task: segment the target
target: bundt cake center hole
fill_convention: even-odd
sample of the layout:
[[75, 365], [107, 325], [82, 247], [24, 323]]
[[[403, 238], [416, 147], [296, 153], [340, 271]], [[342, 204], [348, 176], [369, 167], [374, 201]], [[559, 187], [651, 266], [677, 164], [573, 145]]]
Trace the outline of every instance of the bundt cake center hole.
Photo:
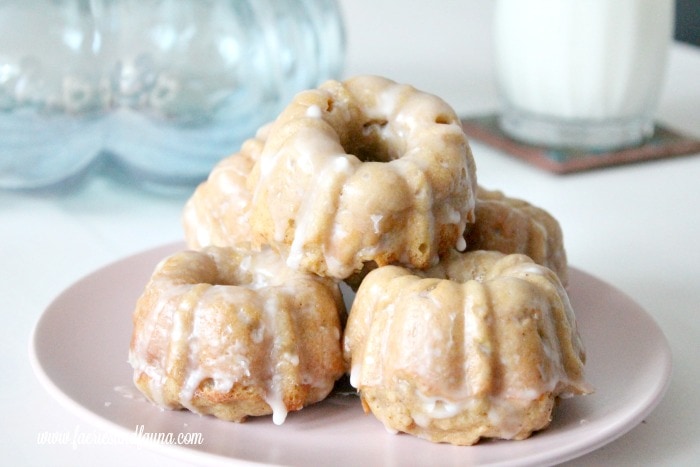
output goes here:
[[346, 140], [341, 142], [347, 153], [356, 155], [363, 162], [388, 162], [400, 158], [403, 153], [404, 143], [395, 135], [390, 123], [387, 118], [370, 118], [365, 121], [354, 131], [348, 132]]

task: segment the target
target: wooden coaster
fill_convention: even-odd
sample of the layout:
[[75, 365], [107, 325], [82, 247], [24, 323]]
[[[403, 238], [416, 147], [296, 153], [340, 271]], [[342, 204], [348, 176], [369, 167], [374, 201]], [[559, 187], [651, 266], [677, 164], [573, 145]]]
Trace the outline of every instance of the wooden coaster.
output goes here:
[[481, 141], [538, 167], [559, 174], [564, 174], [631, 163], [700, 153], [700, 140], [682, 135], [658, 124], [655, 127], [654, 135], [642, 145], [621, 150], [600, 152], [540, 147], [513, 140], [502, 131], [498, 123], [498, 114], [490, 114], [462, 119], [463, 128], [468, 137]]

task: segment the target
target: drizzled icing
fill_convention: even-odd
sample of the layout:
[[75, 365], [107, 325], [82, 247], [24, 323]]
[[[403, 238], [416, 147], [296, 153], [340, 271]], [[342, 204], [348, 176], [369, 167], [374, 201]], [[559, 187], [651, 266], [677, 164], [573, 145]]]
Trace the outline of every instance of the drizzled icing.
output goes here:
[[319, 106], [315, 105], [312, 105], [307, 108], [305, 115], [310, 118], [315, 118], [320, 119], [322, 116], [322, 112]]
[[466, 240], [465, 240], [463, 236], [459, 236], [457, 240], [456, 249], [461, 252], [465, 250], [467, 246]]
[[[272, 410], [274, 424], [283, 423], [290, 409], [287, 405], [290, 376], [324, 396], [331, 390], [335, 380], [342, 372], [342, 367], [325, 372], [302, 361], [302, 352], [306, 352], [284, 326], [292, 325], [297, 316], [308, 320], [314, 313], [331, 313], [333, 326], [318, 328], [313, 345], [331, 345], [324, 351], [335, 352], [340, 362], [338, 308], [323, 308], [330, 298], [335, 299], [334, 285], [324, 285], [322, 280], [286, 268], [282, 259], [270, 250], [258, 252], [209, 247], [202, 252], [183, 252], [163, 260], [157, 267], [137, 310], [137, 320], [129, 356], [136, 380], [145, 374], [148, 378], [146, 395], [156, 404], [166, 408], [184, 407], [194, 412], [202, 412], [196, 396], [206, 383], [211, 391], [224, 395], [237, 386], [262, 388], [264, 399]], [[309, 294], [324, 287], [328, 287], [325, 298], [308, 299]], [[213, 278], [202, 271], [205, 266], [218, 269]], [[294, 301], [299, 308], [290, 314], [285, 303]], [[178, 386], [177, 395], [167, 388], [174, 383]]]

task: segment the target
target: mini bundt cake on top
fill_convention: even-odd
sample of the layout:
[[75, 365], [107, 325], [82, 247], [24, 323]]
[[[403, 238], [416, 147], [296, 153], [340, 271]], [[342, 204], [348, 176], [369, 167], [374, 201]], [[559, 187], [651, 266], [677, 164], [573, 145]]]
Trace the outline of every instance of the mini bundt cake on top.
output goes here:
[[187, 408], [191, 411], [233, 421], [243, 421], [246, 417], [272, 414], [275, 424], [281, 424], [288, 413], [325, 398], [331, 391], [336, 380], [345, 373], [341, 344], [341, 336], [345, 310], [338, 287], [332, 281], [289, 269], [276, 253], [268, 249], [254, 253], [244, 247], [210, 247], [200, 251], [182, 251], [165, 258], [157, 267], [138, 302], [133, 315], [134, 326], [129, 355], [136, 386], [156, 405], [169, 409]]
[[450, 106], [437, 97], [380, 77], [360, 76], [343, 82], [329, 81], [318, 88], [300, 93], [272, 124], [267, 139], [249, 180], [252, 195], [250, 221], [255, 244], [268, 244], [288, 257], [288, 264], [320, 275], [343, 279], [362, 269], [363, 263], [373, 261], [380, 265], [396, 262], [418, 268], [425, 268], [437, 263], [439, 254], [462, 244], [466, 224], [473, 221], [476, 185], [474, 160], [459, 120]]
[[350, 382], [358, 391], [366, 410], [371, 411], [389, 430], [409, 433], [436, 442], [471, 445], [483, 438], [523, 439], [550, 424], [556, 398], [590, 392], [583, 375], [584, 352], [568, 297], [556, 275], [549, 269], [534, 263], [524, 255], [507, 255], [491, 251], [459, 253], [452, 251], [435, 268], [420, 272], [394, 266], [381, 267], [369, 273], [361, 284], [349, 315], [344, 338], [345, 357], [351, 369]]
[[493, 250], [508, 254], [518, 253], [527, 255], [535, 262], [551, 269], [558, 275], [562, 283], [566, 286], [568, 282], [568, 268], [561, 227], [556, 219], [545, 210], [523, 200], [509, 197], [500, 191], [488, 190], [480, 186], [477, 190], [477, 197], [475, 213], [476, 221], [468, 226], [464, 236], [469, 251], [480, 250]]

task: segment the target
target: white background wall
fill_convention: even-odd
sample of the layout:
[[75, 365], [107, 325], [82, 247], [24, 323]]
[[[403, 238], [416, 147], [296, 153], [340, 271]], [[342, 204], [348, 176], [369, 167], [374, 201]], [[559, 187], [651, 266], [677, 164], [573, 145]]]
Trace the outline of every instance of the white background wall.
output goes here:
[[[493, 109], [497, 104], [491, 57], [492, 53], [483, 53], [484, 49], [492, 50], [491, 26], [493, 13], [493, 0], [405, 0], [398, 9], [395, 1], [379, 0], [339, 0], [346, 20], [347, 35], [346, 76], [367, 73], [383, 75], [400, 82], [409, 83], [423, 90], [437, 94], [452, 104], [458, 112], [463, 111], [460, 107], [466, 105], [472, 112], [476, 109]], [[411, 34], [405, 32], [425, 28], [435, 31], [430, 41], [411, 40]], [[416, 68], [414, 61], [416, 56], [431, 57]], [[465, 3], [469, 4], [469, 15], [450, 13], [454, 11], [463, 12]], [[370, 62], [362, 53], [370, 48], [374, 51]], [[470, 96], [468, 101], [464, 101], [465, 94]], [[469, 87], [470, 92], [464, 92], [465, 87]], [[435, 81], [435, 74], [441, 77]]]

